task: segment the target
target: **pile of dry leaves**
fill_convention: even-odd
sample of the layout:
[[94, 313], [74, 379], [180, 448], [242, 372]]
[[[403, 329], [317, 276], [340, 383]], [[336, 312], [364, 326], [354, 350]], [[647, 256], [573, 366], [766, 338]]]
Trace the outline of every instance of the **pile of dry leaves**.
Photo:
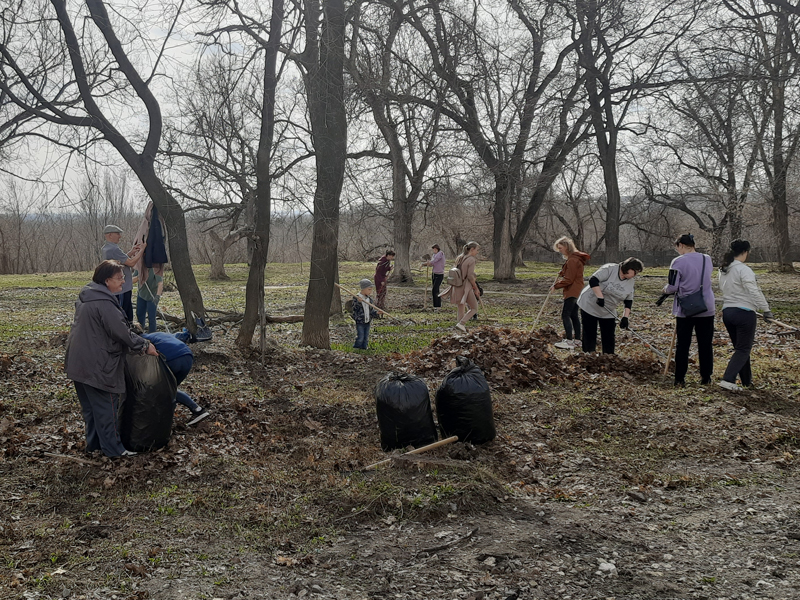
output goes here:
[[583, 379], [599, 373], [621, 376], [640, 376], [658, 373], [662, 367], [648, 356], [631, 358], [609, 355], [573, 353], [555, 354], [551, 345], [561, 338], [551, 326], [532, 332], [506, 328], [482, 327], [471, 331], [465, 335], [454, 335], [435, 339], [429, 347], [405, 355], [395, 354], [389, 357], [391, 368], [406, 371], [422, 376], [443, 376], [454, 367], [456, 356], [466, 356], [481, 368], [490, 384], [499, 391], [510, 392], [516, 389], [536, 387]]

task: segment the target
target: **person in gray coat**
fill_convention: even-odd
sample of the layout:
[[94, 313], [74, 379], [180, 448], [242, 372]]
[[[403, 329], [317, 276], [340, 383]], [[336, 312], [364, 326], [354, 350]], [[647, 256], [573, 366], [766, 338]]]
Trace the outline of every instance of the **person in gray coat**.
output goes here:
[[124, 283], [123, 265], [115, 260], [104, 260], [95, 270], [91, 282], [82, 289], [76, 304], [75, 314], [66, 345], [65, 366], [67, 377], [73, 381], [80, 402], [86, 430], [86, 452], [101, 450], [108, 457], [126, 456], [136, 454], [125, 449], [121, 441], [118, 425], [118, 417], [125, 391], [124, 368], [124, 357], [127, 352], [158, 354], [154, 346], [148, 341], [130, 331], [126, 318], [117, 298]]

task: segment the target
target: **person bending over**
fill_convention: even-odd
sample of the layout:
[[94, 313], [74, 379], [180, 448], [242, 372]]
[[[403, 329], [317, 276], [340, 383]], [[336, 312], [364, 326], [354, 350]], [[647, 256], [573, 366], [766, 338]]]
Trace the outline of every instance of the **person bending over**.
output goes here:
[[126, 317], [117, 299], [125, 280], [122, 264], [115, 260], [105, 260], [95, 269], [91, 282], [82, 289], [75, 305], [75, 314], [66, 345], [65, 368], [67, 377], [73, 381], [80, 403], [85, 425], [86, 453], [101, 450], [107, 457], [131, 456], [137, 454], [126, 449], [121, 442], [118, 418], [126, 389], [124, 371], [125, 355], [129, 352], [157, 356], [157, 351], [149, 341], [131, 332]]
[[[194, 359], [193, 353], [186, 343], [174, 335], [164, 332], [142, 333], [142, 337], [151, 342], [162, 356], [175, 377], [178, 386], [189, 373], [193, 365]], [[185, 392], [177, 390], [175, 402], [183, 405], [191, 411], [191, 416], [186, 425], [193, 425], [210, 416], [209, 412], [200, 406]]]
[[620, 328], [627, 330], [634, 296], [634, 279], [643, 269], [643, 264], [638, 258], [630, 257], [622, 262], [605, 264], [592, 275], [587, 286], [583, 289], [578, 300], [582, 324], [582, 351], [587, 352], [595, 352], [597, 344], [597, 329], [599, 324], [603, 354], [615, 354], [615, 328], [618, 304], [624, 304], [623, 316], [620, 320]]

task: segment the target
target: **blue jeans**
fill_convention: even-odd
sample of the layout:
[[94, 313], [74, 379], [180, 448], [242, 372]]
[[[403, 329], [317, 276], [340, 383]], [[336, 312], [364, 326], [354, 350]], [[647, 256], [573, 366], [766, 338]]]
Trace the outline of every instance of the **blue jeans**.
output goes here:
[[[136, 313], [137, 319], [143, 329], [148, 333], [152, 333], [156, 331], [156, 317], [157, 305], [154, 301], [149, 301], [137, 296], [136, 309]], [[149, 318], [149, 327], [146, 328], [145, 323], [145, 317]]]
[[[193, 357], [190, 355], [186, 355], [167, 361], [167, 365], [175, 377], [178, 385], [184, 380], [190, 371], [193, 365]], [[176, 396], [176, 402], [185, 406], [193, 412], [197, 412], [199, 407], [188, 394], [178, 389]]]
[[357, 349], [362, 349], [366, 350], [368, 347], [368, 340], [371, 322], [366, 323], [362, 323], [356, 322], [356, 329], [357, 335], [355, 343], [353, 347]]
[[101, 450], [106, 456], [113, 457], [120, 456], [125, 450], [121, 440], [119, 425], [120, 415], [122, 408], [122, 399], [121, 394], [111, 393], [80, 382], [73, 382], [80, 402], [85, 425], [86, 441], [86, 452]]

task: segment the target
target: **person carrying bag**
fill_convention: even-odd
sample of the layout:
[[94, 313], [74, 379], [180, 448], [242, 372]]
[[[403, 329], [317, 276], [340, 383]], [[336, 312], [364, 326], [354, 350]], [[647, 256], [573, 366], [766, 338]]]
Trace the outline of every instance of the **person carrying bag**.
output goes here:
[[699, 366], [702, 385], [710, 384], [713, 371], [713, 342], [715, 303], [711, 279], [713, 267], [710, 256], [696, 251], [693, 234], [683, 234], [675, 242], [675, 247], [679, 255], [671, 262], [667, 285], [663, 288], [664, 294], [674, 294], [673, 314], [676, 318], [675, 386], [685, 386], [685, 377], [688, 370], [690, 348], [693, 332], [697, 337]]

